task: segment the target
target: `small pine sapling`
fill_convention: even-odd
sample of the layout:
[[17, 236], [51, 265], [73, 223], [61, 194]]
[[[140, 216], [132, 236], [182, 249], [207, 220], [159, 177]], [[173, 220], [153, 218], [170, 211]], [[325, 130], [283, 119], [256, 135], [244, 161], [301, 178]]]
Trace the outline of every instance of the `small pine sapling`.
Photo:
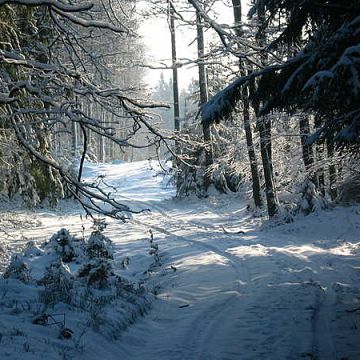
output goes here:
[[29, 268], [28, 265], [24, 262], [23, 258], [17, 255], [14, 255], [11, 259], [9, 266], [6, 269], [3, 275], [4, 279], [8, 279], [8, 278], [20, 280], [21, 282], [28, 283], [32, 280], [31, 279]]

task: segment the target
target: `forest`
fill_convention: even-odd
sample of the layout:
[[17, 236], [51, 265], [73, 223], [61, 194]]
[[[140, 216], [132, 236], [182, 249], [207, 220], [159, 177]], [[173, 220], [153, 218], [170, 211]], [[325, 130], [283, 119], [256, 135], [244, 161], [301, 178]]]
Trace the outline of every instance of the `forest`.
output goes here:
[[45, 354], [50, 359], [214, 359], [359, 359], [360, 347], [356, 339], [359, 326], [360, 212], [360, 1], [316, 0], [0, 0], [0, 289], [0, 358], [40, 359]]

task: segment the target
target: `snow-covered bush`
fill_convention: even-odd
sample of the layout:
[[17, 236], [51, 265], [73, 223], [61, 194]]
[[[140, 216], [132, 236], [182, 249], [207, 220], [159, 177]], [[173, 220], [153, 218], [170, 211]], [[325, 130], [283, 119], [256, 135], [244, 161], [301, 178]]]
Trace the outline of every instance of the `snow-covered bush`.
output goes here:
[[[144, 315], [150, 306], [150, 301], [153, 297], [145, 285], [144, 274], [142, 270], [139, 274], [141, 281], [132, 282], [115, 273], [113, 256], [111, 249], [111, 241], [100, 232], [104, 228], [102, 223], [87, 239], [81, 241], [71, 235], [68, 230], [62, 229], [55, 234], [46, 242], [39, 247], [32, 241], [27, 244], [23, 255], [14, 256], [3, 277], [7, 280], [0, 279], [0, 287], [6, 287], [5, 295], [9, 298], [14, 299], [16, 314], [27, 321], [30, 315], [40, 317], [49, 314], [64, 314], [64, 325], [66, 313], [66, 322], [74, 332], [74, 336], [78, 336], [77, 329], [74, 324], [80, 324], [89, 331], [100, 332], [108, 338], [117, 338], [120, 332], [125, 329], [139, 317]], [[152, 246], [155, 252], [152, 256], [157, 256], [157, 246]], [[44, 325], [37, 321], [36, 325]], [[7, 294], [10, 288], [11, 295]]]
[[111, 284], [111, 280], [114, 279], [114, 274], [112, 265], [110, 261], [106, 259], [97, 259], [85, 264], [79, 269], [78, 274], [78, 278], [85, 278], [87, 286], [89, 286], [101, 289], [107, 288]]
[[[206, 196], [205, 182], [209, 181], [208, 185], [213, 184], [217, 190], [221, 192], [238, 191], [241, 179], [242, 168], [238, 165], [240, 160], [238, 148], [239, 150], [238, 140], [235, 141], [231, 135], [231, 131], [224, 128], [218, 129], [213, 128], [213, 138], [212, 151], [213, 163], [209, 166], [205, 168], [205, 153], [204, 148], [201, 144], [201, 136], [199, 127], [193, 126], [194, 133], [189, 134], [195, 142], [187, 144], [182, 149], [182, 156], [186, 163], [179, 164], [178, 173], [176, 178], [177, 184], [177, 196], [186, 196], [193, 193], [200, 197]], [[225, 137], [223, 132], [227, 132]], [[225, 139], [226, 135], [230, 138]]]
[[[187, 144], [187, 146], [184, 145], [181, 149], [182, 157], [185, 161], [178, 164], [174, 176], [174, 181], [177, 186], [177, 196], [187, 196], [191, 194], [195, 194], [199, 196], [204, 196], [204, 184], [203, 186], [204, 170], [196, 165], [204, 161], [202, 154], [202, 148], [198, 143], [194, 142], [193, 144]], [[184, 133], [183, 136], [187, 136]]]
[[25, 283], [27, 283], [31, 281], [30, 271], [28, 265], [24, 262], [23, 257], [18, 255], [14, 255], [11, 259], [9, 266], [6, 269], [3, 275], [4, 278], [6, 279], [10, 278], [19, 280]]
[[45, 248], [50, 252], [54, 252], [59, 255], [62, 261], [66, 263], [71, 262], [74, 258], [82, 255], [83, 251], [84, 243], [80, 240], [71, 235], [67, 229], [62, 228], [50, 238], [50, 240], [45, 244]]
[[89, 258], [93, 259], [98, 258], [113, 259], [113, 253], [111, 247], [111, 240], [104, 235], [101, 231], [97, 230], [96, 230], [91, 233], [91, 234], [87, 242], [86, 249], [86, 254]]
[[231, 162], [226, 159], [222, 159], [222, 161], [215, 162], [211, 167], [211, 181], [219, 192], [229, 192], [227, 191], [237, 192], [239, 188], [242, 178], [239, 169], [234, 162]]
[[25, 248], [23, 252], [24, 257], [28, 257], [30, 258], [36, 256], [40, 256], [43, 252], [43, 250], [33, 241], [29, 241], [25, 246]]
[[71, 303], [71, 290], [73, 286], [74, 280], [69, 267], [60, 260], [50, 264], [47, 268], [43, 278], [38, 281], [38, 285], [43, 285], [45, 289], [40, 295], [41, 301], [48, 305], [53, 304], [61, 301], [65, 303]]
[[326, 208], [328, 207], [328, 203], [324, 197], [320, 194], [311, 180], [307, 179], [300, 187], [300, 191], [302, 195], [301, 200], [298, 206], [298, 211], [300, 211], [307, 215], [315, 211]]

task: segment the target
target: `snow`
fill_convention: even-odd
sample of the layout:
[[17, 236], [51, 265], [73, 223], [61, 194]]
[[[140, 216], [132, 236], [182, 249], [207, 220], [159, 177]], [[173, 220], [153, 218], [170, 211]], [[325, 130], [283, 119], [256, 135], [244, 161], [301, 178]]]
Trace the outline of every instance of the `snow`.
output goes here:
[[[175, 196], [175, 188], [166, 186], [168, 181], [161, 176], [155, 175], [162, 170], [157, 161], [139, 161], [141, 162], [127, 163], [117, 162], [110, 164], [103, 163], [99, 164], [86, 162], [84, 166], [83, 175], [84, 179], [89, 182], [95, 181], [99, 177], [105, 176], [104, 180], [106, 184], [116, 188], [116, 196], [118, 200], [130, 206], [134, 209], [138, 210], [143, 207], [141, 203], [147, 204], [151, 202], [158, 202]], [[165, 164], [165, 168], [169, 166], [169, 164]]]
[[[163, 176], [155, 176], [160, 169], [154, 163], [140, 162], [136, 163], [96, 164], [86, 163], [84, 177], [89, 183], [101, 175], [106, 183], [117, 188], [116, 198], [138, 209], [150, 207], [151, 211], [133, 215], [131, 222], [123, 224], [110, 219], [103, 235], [113, 241], [112, 250], [115, 272], [133, 283], [143, 283], [147, 290], [151, 308], [145, 316], [137, 316], [131, 325], [123, 328], [115, 325], [122, 322], [125, 316], [120, 304], [107, 309], [101, 328], [98, 332], [91, 330], [84, 319], [84, 313], [71, 311], [63, 304], [56, 310], [65, 313], [75, 333], [72, 340], [58, 339], [56, 329], [32, 324], [33, 315], [19, 305], [25, 299], [36, 296], [35, 289], [31, 287], [24, 293], [24, 284], [14, 280], [6, 295], [4, 286], [0, 288], [1, 334], [0, 358], [13, 359], [91, 359], [166, 360], [311, 359], [360, 359], [359, 333], [360, 321], [360, 206], [338, 207], [331, 210], [320, 210], [307, 216], [298, 215], [293, 223], [274, 226], [263, 219], [254, 217], [239, 194], [231, 195], [212, 195], [205, 199], [189, 198], [181, 200], [173, 198], [175, 191]], [[37, 246], [64, 226], [75, 236], [88, 236], [92, 230], [90, 221], [79, 216], [81, 210], [70, 202], [64, 202], [58, 211], [42, 210], [33, 211], [4, 209], [0, 218], [15, 216], [18, 220], [15, 228], [10, 228], [12, 223], [1, 222], [11, 233], [11, 237], [0, 234], [2, 246], [15, 250], [31, 239]], [[41, 250], [33, 245], [25, 251], [35, 260]], [[6, 299], [18, 299], [17, 306]], [[123, 267], [125, 256], [129, 261]]]

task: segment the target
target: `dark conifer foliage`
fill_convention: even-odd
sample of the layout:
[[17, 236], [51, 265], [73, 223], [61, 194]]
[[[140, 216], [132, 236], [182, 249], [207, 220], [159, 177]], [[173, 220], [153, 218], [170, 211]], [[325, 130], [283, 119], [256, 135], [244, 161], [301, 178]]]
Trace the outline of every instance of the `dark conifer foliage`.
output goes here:
[[360, 111], [359, 106], [360, 84], [359, 80], [360, 72], [360, 2], [356, 2], [346, 5], [338, 1], [307, 2], [291, 1], [266, 1], [266, 6], [269, 11], [268, 22], [275, 20], [275, 13], [285, 13], [287, 17], [287, 24], [281, 34], [270, 46], [276, 49], [284, 44], [291, 45], [299, 44], [299, 40], [306, 41], [306, 45], [279, 70], [275, 69], [261, 76], [254, 98], [263, 100], [265, 105], [260, 111], [265, 114], [276, 109], [291, 112], [299, 109], [317, 114], [321, 120], [319, 129], [310, 141], [315, 141], [322, 137], [333, 139], [345, 146], [359, 142], [360, 126]]
[[213, 122], [227, 116], [241, 96], [241, 86], [258, 77], [256, 90], [252, 95], [252, 101], [264, 104], [259, 110], [259, 116], [278, 110], [286, 110], [289, 114], [298, 110], [317, 115], [319, 128], [307, 142], [314, 142], [326, 137], [339, 145], [348, 147], [358, 152], [360, 128], [360, 1], [343, 2], [338, 0], [326, 1], [258, 0], [254, 4], [249, 14], [250, 17], [255, 16], [260, 5], [264, 5], [266, 10], [266, 19], [263, 25], [277, 34], [261, 51], [282, 54], [290, 49], [293, 56], [284, 58], [283, 62], [272, 63], [246, 77], [239, 78], [212, 99], [203, 108], [203, 121]]

